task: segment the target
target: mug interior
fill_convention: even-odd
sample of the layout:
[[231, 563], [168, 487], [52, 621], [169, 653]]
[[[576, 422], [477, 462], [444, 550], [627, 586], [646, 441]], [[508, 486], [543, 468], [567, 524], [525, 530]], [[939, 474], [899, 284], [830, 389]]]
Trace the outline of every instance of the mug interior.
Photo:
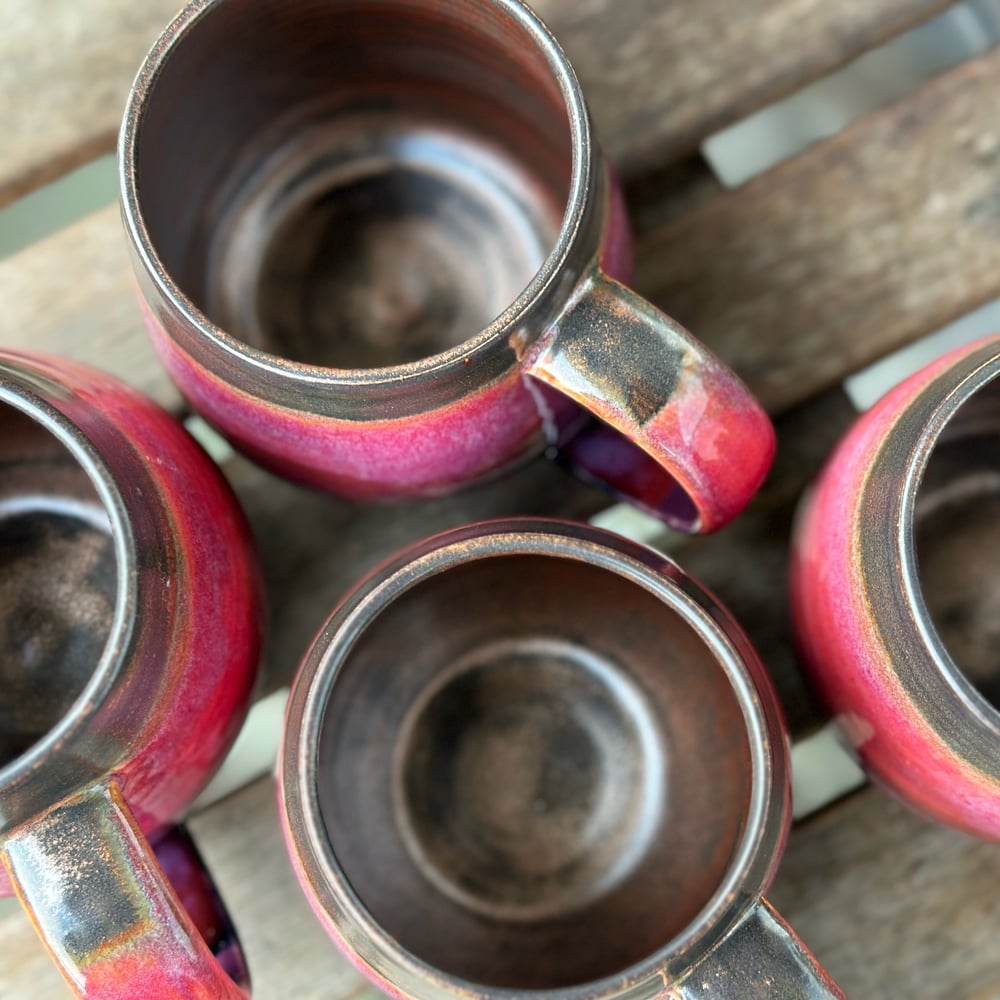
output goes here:
[[570, 987], [619, 973], [657, 953], [689, 928], [723, 884], [746, 836], [754, 773], [744, 711], [723, 666], [693, 627], [652, 592], [602, 566], [548, 554], [518, 553], [470, 560], [421, 579], [390, 603], [354, 641], [340, 662], [320, 726], [316, 774], [319, 814], [330, 851], [361, 906], [394, 944], [440, 972], [489, 987], [532, 990]]
[[567, 108], [558, 80], [538, 42], [502, 3], [463, 4], [448, 0], [337, 0], [216, 0], [182, 16], [144, 102], [135, 153], [136, 194], [151, 244], [175, 286], [216, 326], [264, 353], [311, 365], [355, 369], [381, 368], [432, 356], [474, 337], [514, 302], [555, 248], [571, 189], [573, 142]]
[[114, 627], [118, 594], [118, 565], [109, 514], [92, 480], [68, 447], [35, 417], [0, 398], [0, 769], [19, 757], [52, 730], [65, 717], [97, 671]]
[[1000, 575], [995, 554], [1000, 550], [1000, 380], [992, 379], [961, 404], [932, 447], [916, 496], [914, 511], [914, 539], [920, 583], [926, 609], [939, 636], [959, 670], [996, 709], [1000, 707]]

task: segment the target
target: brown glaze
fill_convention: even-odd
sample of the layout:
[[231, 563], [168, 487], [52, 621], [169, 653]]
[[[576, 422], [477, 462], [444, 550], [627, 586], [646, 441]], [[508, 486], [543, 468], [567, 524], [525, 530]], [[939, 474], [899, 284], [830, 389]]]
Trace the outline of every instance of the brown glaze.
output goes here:
[[1000, 549], [1000, 384], [990, 383], [967, 401], [932, 450], [917, 495], [914, 516], [914, 540], [923, 598], [929, 617], [957, 667], [993, 705], [1000, 708], [1000, 576], [997, 572], [996, 554]]
[[117, 591], [117, 570], [109, 519], [88, 476], [66, 448], [38, 422], [0, 402], [0, 583], [0, 765], [13, 760], [48, 732], [64, 716], [85, 687], [101, 657], [111, 629]]
[[554, 247], [569, 194], [570, 136], [564, 103], [540, 55], [510, 19], [486, 5], [465, 21], [448, 14], [449, 3], [416, 5], [395, 0], [331, 5], [305, 2], [228, 0], [203, 13], [182, 61], [165, 63], [153, 88], [137, 143], [141, 209], [165, 269], [209, 320], [252, 346], [294, 361], [341, 368], [372, 368], [418, 360], [468, 340], [490, 324], [526, 288]]
[[400, 945], [455, 976], [524, 990], [568, 986], [611, 974], [658, 950], [690, 922], [720, 884], [739, 842], [750, 795], [749, 755], [739, 702], [719, 680], [720, 668], [686, 621], [651, 595], [611, 572], [556, 557], [513, 555], [463, 565], [423, 581], [387, 608], [377, 626], [362, 635], [344, 663], [324, 718], [320, 747], [320, 803], [333, 848], [364, 905]]

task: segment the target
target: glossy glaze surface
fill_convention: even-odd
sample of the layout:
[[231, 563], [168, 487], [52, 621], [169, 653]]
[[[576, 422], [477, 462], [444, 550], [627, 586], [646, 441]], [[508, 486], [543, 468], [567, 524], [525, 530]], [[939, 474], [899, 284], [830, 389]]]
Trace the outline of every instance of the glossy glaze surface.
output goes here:
[[[589, 118], [572, 69], [542, 24], [515, 0], [471, 6], [443, 2], [326, 5], [197, 0], [167, 29], [139, 76], [123, 124], [120, 149], [124, 213], [149, 329], [166, 368], [191, 401], [251, 457], [289, 477], [361, 498], [444, 493], [574, 438], [584, 423], [588, 429], [566, 457], [571, 466], [685, 530], [713, 530], [741, 510], [767, 473], [775, 445], [769, 421], [735, 376], [666, 317], [631, 294], [589, 294], [630, 278], [627, 226], [617, 182], [591, 138]], [[563, 364], [545, 365], [554, 339], [587, 337], [583, 352], [559, 349]], [[185, 67], [213, 66], [212, 89], [204, 88]], [[593, 319], [585, 331], [579, 315], [583, 299]], [[622, 402], [643, 396], [639, 414]]]
[[[32, 588], [0, 588], [5, 597], [1, 669], [5, 677], [0, 715], [16, 718], [24, 705], [37, 721], [23, 740], [5, 746], [0, 769], [0, 839], [5, 866], [0, 872], [0, 893], [11, 893], [10, 872], [18, 868], [16, 843], [35, 842], [59, 856], [58, 843], [77, 840], [64, 831], [53, 840], [37, 834], [36, 824], [57, 805], [120, 792], [123, 823], [154, 837], [189, 804], [215, 770], [237, 731], [248, 706], [261, 640], [260, 585], [249, 532], [233, 496], [215, 466], [173, 418], [117, 380], [80, 364], [5, 350], [0, 353], [0, 497], [0, 539], [31, 568]], [[48, 922], [48, 943], [54, 948], [64, 919], [101, 941], [100, 922], [91, 927], [65, 899]], [[59, 868], [40, 862], [32, 877], [51, 894], [60, 884]], [[85, 598], [59, 603], [59, 587], [66, 584]], [[53, 537], [69, 548], [72, 559], [54, 559]], [[48, 657], [62, 655], [61, 674], [46, 667]], [[86, 996], [119, 996], [87, 989]], [[36, 530], [41, 517], [48, 530]]]
[[763, 919], [756, 909], [780, 858], [788, 823], [787, 759], [782, 723], [767, 676], [740, 629], [714, 601], [661, 554], [588, 526], [551, 520], [475, 524], [423, 542], [383, 566], [343, 601], [310, 650], [292, 689], [279, 768], [281, 813], [291, 860], [314, 911], [353, 963], [385, 992], [398, 997], [616, 997], [678, 988], [693, 971], [710, 978], [747, 965], [756, 984], [788, 982], [788, 997], [837, 996], [836, 990], [789, 931], [783, 948], [728, 947], [728, 940], [755, 941], [755, 934], [731, 935], [737, 927]]
[[[882, 784], [921, 813], [979, 835], [1000, 840], [1000, 712], [978, 692], [944, 643], [925, 601], [924, 588], [935, 582], [921, 577], [914, 523], [950, 493], [965, 491], [970, 503], [990, 501], [989, 450], [973, 449], [986, 459], [981, 469], [964, 463], [941, 466], [936, 458], [972, 434], [997, 434], [995, 377], [1000, 371], [1000, 340], [992, 338], [947, 354], [898, 386], [862, 416], [836, 449], [799, 515], [792, 567], [792, 604], [799, 643], [816, 682], [864, 766]], [[984, 626], [966, 622], [967, 632]]]

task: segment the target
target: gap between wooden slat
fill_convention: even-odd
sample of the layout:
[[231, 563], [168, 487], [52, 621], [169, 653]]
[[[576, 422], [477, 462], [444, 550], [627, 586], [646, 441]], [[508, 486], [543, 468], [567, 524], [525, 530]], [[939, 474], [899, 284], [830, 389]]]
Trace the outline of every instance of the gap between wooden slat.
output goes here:
[[995, 114], [995, 95], [1000, 87], [1000, 50], [949, 71], [900, 102], [861, 121], [743, 186], [697, 207], [681, 219], [645, 236], [637, 245], [637, 288], [691, 329], [739, 371], [768, 409], [779, 413], [884, 354], [1000, 295], [1000, 117]]

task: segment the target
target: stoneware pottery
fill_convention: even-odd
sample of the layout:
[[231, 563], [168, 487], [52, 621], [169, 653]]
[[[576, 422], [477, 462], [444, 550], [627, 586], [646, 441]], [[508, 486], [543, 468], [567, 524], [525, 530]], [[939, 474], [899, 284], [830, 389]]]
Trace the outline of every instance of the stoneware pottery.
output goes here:
[[[234, 738], [248, 704], [259, 648], [259, 585], [246, 525], [216, 467], [170, 416], [114, 379], [78, 364], [0, 350], [0, 896], [16, 891], [69, 984], [79, 996], [109, 1000], [155, 998], [239, 998], [248, 994], [245, 970], [226, 946], [228, 976], [198, 932], [211, 889], [191, 847], [175, 835], [158, 845], [176, 892], [148, 847], [205, 784]], [[179, 899], [199, 910], [189, 917]]]
[[1000, 338], [992, 338], [952, 352], [903, 382], [860, 418], [835, 451], [800, 513], [792, 570], [792, 599], [799, 641], [817, 685], [870, 775], [922, 813], [988, 839], [1000, 840], [1000, 672], [997, 665], [997, 623], [1000, 618], [1000, 380]]
[[630, 274], [627, 228], [618, 188], [592, 136], [587, 110], [571, 66], [543, 24], [518, 0], [327, 0], [194, 0], [166, 30], [139, 71], [119, 139], [122, 206], [148, 326], [164, 364], [191, 402], [245, 452], [287, 476], [361, 498], [442, 493], [559, 445], [566, 463], [683, 529], [709, 531], [733, 518], [760, 485], [772, 458], [774, 440], [769, 420], [736, 377], [682, 328], [621, 284]]
[[383, 990], [396, 997], [592, 1000], [615, 997], [831, 997], [840, 995], [793, 932], [761, 898], [781, 856], [789, 817], [786, 740], [772, 688], [748, 641], [727, 613], [673, 564], [652, 550], [589, 526], [553, 521], [504, 521], [474, 525], [422, 542], [379, 569], [339, 605], [306, 657], [291, 693], [279, 769], [282, 820], [293, 865], [318, 918], [352, 961]]

